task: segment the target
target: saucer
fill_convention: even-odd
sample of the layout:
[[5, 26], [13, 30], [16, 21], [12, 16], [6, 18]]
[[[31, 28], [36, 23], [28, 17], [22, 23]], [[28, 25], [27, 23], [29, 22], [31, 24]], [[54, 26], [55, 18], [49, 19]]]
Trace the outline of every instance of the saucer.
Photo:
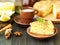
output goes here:
[[46, 34], [48, 35], [43, 34], [39, 34], [31, 33], [30, 31], [30, 27], [28, 27], [27, 30], [28, 35], [30, 35], [32, 37], [40, 39], [44, 39], [52, 37], [56, 35], [57, 33], [57, 29], [54, 29], [54, 34], [48, 34], [50, 35]]
[[21, 23], [20, 19], [20, 15], [18, 15], [14, 17], [14, 21], [18, 24], [25, 25], [31, 25], [26, 23]]

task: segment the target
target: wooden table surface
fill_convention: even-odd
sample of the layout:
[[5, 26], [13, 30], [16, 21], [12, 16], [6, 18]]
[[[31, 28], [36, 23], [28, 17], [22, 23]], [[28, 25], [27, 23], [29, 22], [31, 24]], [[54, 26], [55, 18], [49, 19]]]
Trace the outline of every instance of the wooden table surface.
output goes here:
[[58, 31], [58, 34], [55, 36], [51, 38], [46, 39], [44, 40], [36, 39], [28, 35], [26, 32], [27, 27], [19, 25], [14, 22], [13, 22], [12, 26], [13, 24], [13, 30], [12, 28], [13, 32], [16, 31], [21, 31], [22, 33], [21, 37], [11, 36], [11, 38], [7, 40], [7, 38], [6, 40], [3, 34], [0, 35], [0, 45], [60, 45], [60, 24], [54, 24]]

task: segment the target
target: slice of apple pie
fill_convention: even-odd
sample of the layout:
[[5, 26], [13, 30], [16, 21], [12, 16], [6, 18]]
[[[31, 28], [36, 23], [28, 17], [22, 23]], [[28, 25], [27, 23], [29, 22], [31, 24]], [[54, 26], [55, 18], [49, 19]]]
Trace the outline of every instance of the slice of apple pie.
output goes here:
[[46, 34], [44, 35], [50, 34], [54, 34], [54, 26], [51, 21], [47, 21], [44, 23], [37, 21], [30, 23], [30, 31], [31, 33], [40, 34]]

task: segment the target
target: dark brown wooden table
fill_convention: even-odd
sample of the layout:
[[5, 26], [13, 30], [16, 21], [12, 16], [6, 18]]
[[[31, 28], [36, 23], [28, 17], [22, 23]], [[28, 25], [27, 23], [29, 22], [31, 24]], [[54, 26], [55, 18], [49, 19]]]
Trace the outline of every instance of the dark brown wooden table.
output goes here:
[[15, 31], [21, 31], [22, 33], [21, 37], [11, 36], [11, 38], [7, 40], [7, 38], [6, 40], [3, 34], [0, 35], [0, 45], [60, 45], [60, 24], [54, 24], [58, 31], [57, 35], [51, 38], [46, 39], [44, 40], [36, 39], [28, 35], [26, 32], [27, 27], [20, 25], [19, 25], [14, 22], [13, 22], [12, 26], [13, 25], [12, 31], [13, 29], [13, 33]]

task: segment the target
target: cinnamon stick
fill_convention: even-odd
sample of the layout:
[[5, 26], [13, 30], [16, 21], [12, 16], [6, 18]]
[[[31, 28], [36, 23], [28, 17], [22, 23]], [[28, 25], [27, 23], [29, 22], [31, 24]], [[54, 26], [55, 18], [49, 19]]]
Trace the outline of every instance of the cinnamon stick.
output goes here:
[[9, 23], [8, 25], [1, 29], [0, 28], [0, 32], [5, 31], [7, 29], [12, 27], [11, 23], [10, 25]]

